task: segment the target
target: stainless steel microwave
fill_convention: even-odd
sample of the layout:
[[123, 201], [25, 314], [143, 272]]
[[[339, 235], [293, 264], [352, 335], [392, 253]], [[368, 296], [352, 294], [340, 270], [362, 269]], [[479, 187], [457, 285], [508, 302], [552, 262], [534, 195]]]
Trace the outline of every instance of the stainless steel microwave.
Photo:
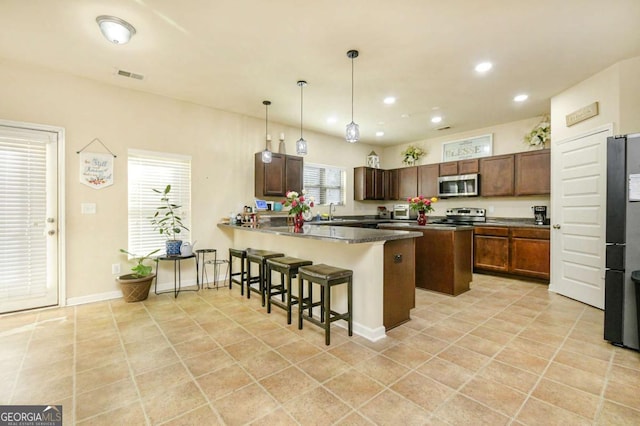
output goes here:
[[438, 181], [439, 183], [438, 192], [439, 190], [438, 196], [444, 198], [450, 197], [473, 196], [479, 196], [479, 174], [466, 174], [468, 175], [445, 176], [439, 177]]

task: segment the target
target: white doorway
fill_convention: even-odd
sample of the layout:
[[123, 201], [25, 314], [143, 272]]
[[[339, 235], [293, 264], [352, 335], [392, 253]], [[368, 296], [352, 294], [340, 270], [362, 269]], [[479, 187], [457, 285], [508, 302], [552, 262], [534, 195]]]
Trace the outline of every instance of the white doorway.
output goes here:
[[612, 135], [612, 126], [608, 125], [578, 136], [555, 143], [552, 152], [551, 217], [551, 251], [551, 278], [549, 290], [601, 309], [604, 308], [605, 230], [606, 200], [606, 138]]
[[0, 211], [0, 313], [59, 305], [62, 293], [60, 286], [61, 281], [62, 211], [62, 190], [64, 129], [48, 126], [4, 121], [0, 120], [0, 197], [2, 204]]

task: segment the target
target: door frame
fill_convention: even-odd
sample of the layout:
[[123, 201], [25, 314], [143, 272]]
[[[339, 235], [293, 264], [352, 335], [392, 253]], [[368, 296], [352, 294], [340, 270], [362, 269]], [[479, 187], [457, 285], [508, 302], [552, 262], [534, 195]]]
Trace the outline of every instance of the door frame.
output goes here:
[[[554, 147], [600, 133], [605, 137], [605, 158], [601, 159], [604, 163], [604, 195], [606, 205], [606, 137], [613, 136], [614, 130], [614, 123], [608, 123], [582, 132], [553, 143], [551, 151], [551, 189], [550, 206], [553, 217], [552, 229], [554, 224], [558, 224], [562, 225], [563, 218], [556, 216], [561, 210], [559, 208], [558, 193], [560, 182], [556, 181], [555, 174], [559, 172], [557, 167], [558, 160], [556, 156], [558, 151], [553, 149]], [[549, 291], [557, 294], [564, 295], [559, 292], [557, 283], [561, 274], [558, 273], [560, 266], [560, 252], [562, 245], [560, 241], [561, 235], [551, 229], [551, 258]], [[604, 249], [601, 261], [602, 285], [603, 296], [604, 298], [605, 285], [604, 278], [605, 268]], [[601, 218], [602, 224], [602, 245], [604, 248], [605, 243], [606, 227], [606, 216]]]
[[65, 179], [66, 174], [65, 147], [65, 128], [61, 127], [27, 122], [15, 121], [0, 119], [0, 125], [7, 127], [14, 127], [20, 129], [25, 129], [55, 133], [57, 136], [57, 166], [58, 170], [57, 179], [57, 216], [58, 220], [57, 241], [57, 277], [58, 293], [58, 306], [66, 306], [66, 258], [65, 254], [66, 242], [66, 225], [65, 208], [66, 204]]

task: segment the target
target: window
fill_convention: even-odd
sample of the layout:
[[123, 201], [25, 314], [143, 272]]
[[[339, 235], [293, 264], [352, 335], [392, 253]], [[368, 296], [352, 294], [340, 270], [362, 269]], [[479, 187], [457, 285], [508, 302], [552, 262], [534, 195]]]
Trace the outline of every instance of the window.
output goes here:
[[[170, 202], [181, 206], [180, 215], [185, 226], [190, 229], [191, 219], [191, 202], [190, 198], [191, 188], [191, 157], [157, 152], [133, 150], [128, 151], [128, 251], [138, 255], [143, 255], [159, 248], [164, 252], [166, 237], [160, 234], [153, 226], [150, 221], [160, 203], [161, 194], [155, 193], [153, 189], [163, 190], [167, 185], [171, 185]], [[180, 234], [180, 238], [187, 242], [190, 238], [189, 232], [183, 230]]]
[[304, 164], [304, 187], [307, 191], [307, 195], [315, 197], [316, 205], [328, 205], [332, 203], [339, 205], [344, 205], [345, 201], [345, 179], [346, 173], [344, 169], [335, 167], [310, 164]]

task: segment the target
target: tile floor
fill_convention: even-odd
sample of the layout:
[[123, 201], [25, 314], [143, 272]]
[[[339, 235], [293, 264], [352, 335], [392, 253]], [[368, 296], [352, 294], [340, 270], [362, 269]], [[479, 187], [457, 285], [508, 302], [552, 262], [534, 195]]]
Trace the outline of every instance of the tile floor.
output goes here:
[[287, 326], [285, 313], [276, 307], [270, 316], [255, 297], [248, 301], [240, 296], [238, 288], [183, 293], [175, 300], [172, 295], [152, 296], [143, 303], [126, 304], [120, 300], [0, 317], [0, 404], [62, 404], [65, 424], [270, 425], [357, 425], [361, 424], [446, 425], [552, 425], [640, 425], [640, 353], [611, 346], [602, 340], [603, 312], [549, 292], [545, 285], [475, 274], [471, 290], [455, 298], [418, 290], [411, 321], [389, 332], [387, 338], [374, 344], [360, 337], [347, 338], [345, 329], [334, 328], [331, 346], [325, 347], [322, 331], [308, 322], [300, 332], [295, 325]]

